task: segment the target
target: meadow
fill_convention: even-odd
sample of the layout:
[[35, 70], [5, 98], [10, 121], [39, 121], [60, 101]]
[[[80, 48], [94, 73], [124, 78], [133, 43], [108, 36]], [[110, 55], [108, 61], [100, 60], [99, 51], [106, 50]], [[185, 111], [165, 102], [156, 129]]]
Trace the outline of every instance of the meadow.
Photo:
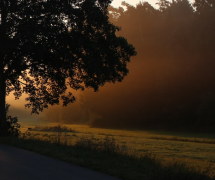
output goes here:
[[126, 151], [130, 154], [140, 157], [146, 155], [150, 155], [162, 161], [162, 163], [171, 162], [181, 162], [202, 172], [207, 172], [210, 177], [215, 177], [215, 134], [187, 133], [170, 132], [154, 131], [139, 131], [106, 129], [96, 128], [89, 128], [88, 126], [80, 125], [57, 125], [53, 126], [39, 126], [33, 127], [28, 130], [26, 126], [22, 128], [22, 132], [27, 132], [23, 134], [25, 138], [38, 139], [54, 143], [60, 143], [68, 145], [74, 145], [78, 143], [87, 144], [88, 148], [93, 148], [93, 144], [98, 146], [99, 142], [103, 140], [109, 141], [109, 147], [114, 141], [114, 146], [117, 146], [121, 150]]
[[44, 126], [26, 127], [22, 126], [20, 137], [1, 137], [0, 142], [39, 153], [40, 154], [48, 156], [72, 163], [77, 165], [82, 166], [111, 175], [124, 180], [210, 180], [215, 179], [215, 170], [214, 149], [215, 145], [214, 138], [214, 134], [204, 134], [182, 133], [169, 132], [147, 131], [116, 130], [112, 129], [89, 128], [88, 126], [78, 125], [57, 125], [52, 124], [52, 126]]

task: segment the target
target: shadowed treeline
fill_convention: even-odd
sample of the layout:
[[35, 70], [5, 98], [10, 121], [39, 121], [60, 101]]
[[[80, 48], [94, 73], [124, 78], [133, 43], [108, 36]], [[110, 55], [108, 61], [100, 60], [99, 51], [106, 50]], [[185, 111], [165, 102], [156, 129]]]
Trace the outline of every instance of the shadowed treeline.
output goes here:
[[148, 2], [140, 3], [134, 7], [124, 3], [128, 10], [122, 8], [116, 9], [110, 6], [110, 21], [123, 29], [118, 32], [118, 36], [122, 36], [128, 39], [128, 42], [134, 45], [137, 51], [137, 56], [131, 59], [131, 63], [128, 64], [129, 74], [122, 83], [108, 84], [101, 88], [99, 92], [95, 93], [89, 90], [79, 93], [78, 102], [64, 109], [60, 109], [56, 106], [45, 112], [44, 119], [54, 120], [49, 115], [60, 111], [64, 123], [87, 123], [94, 127], [121, 128], [146, 128], [205, 131], [212, 131], [215, 126], [215, 72], [214, 74], [215, 65], [215, 1], [211, 0], [198, 0], [192, 5], [186, 0], [177, 0], [170, 2], [163, 0], [157, 1], [160, 6], [158, 10], [153, 8]]

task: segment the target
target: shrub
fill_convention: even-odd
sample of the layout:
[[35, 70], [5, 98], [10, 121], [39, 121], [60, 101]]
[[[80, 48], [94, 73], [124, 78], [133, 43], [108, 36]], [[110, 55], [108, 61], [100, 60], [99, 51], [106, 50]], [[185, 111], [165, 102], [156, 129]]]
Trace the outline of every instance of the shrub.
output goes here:
[[6, 123], [7, 135], [12, 136], [18, 137], [20, 134], [20, 132], [19, 127], [20, 129], [20, 124], [18, 123], [18, 119], [19, 118], [15, 117], [8, 116], [8, 113], [10, 105], [8, 104], [6, 104]]

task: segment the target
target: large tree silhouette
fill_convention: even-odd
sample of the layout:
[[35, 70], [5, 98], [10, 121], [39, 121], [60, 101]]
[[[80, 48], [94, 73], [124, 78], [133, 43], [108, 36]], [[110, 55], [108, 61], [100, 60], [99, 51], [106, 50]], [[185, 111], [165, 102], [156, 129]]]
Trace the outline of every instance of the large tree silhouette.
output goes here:
[[122, 81], [128, 72], [127, 65], [131, 56], [135, 55], [135, 51], [133, 46], [127, 43], [126, 39], [114, 35], [118, 28], [109, 22], [107, 9], [111, 1], [103, 0], [1, 0], [0, 3], [0, 99], [0, 135], [7, 135], [7, 123], [5, 109], [5, 97], [13, 91], [15, 98], [18, 98], [24, 93], [28, 94], [26, 107], [32, 108], [32, 113], [37, 113], [50, 105], [58, 104], [61, 99], [64, 105], [74, 101], [74, 96], [67, 89], [82, 89], [90, 87], [97, 91], [99, 87], [108, 82]]

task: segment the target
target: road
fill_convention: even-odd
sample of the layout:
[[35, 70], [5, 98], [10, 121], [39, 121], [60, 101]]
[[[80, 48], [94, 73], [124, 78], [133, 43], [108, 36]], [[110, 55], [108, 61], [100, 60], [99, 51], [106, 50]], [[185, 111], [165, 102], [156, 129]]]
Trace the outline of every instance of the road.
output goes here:
[[40, 155], [36, 153], [6, 145], [0, 144], [0, 179], [3, 180], [119, 180], [119, 179], [85, 168], [81, 167], [52, 158]]

